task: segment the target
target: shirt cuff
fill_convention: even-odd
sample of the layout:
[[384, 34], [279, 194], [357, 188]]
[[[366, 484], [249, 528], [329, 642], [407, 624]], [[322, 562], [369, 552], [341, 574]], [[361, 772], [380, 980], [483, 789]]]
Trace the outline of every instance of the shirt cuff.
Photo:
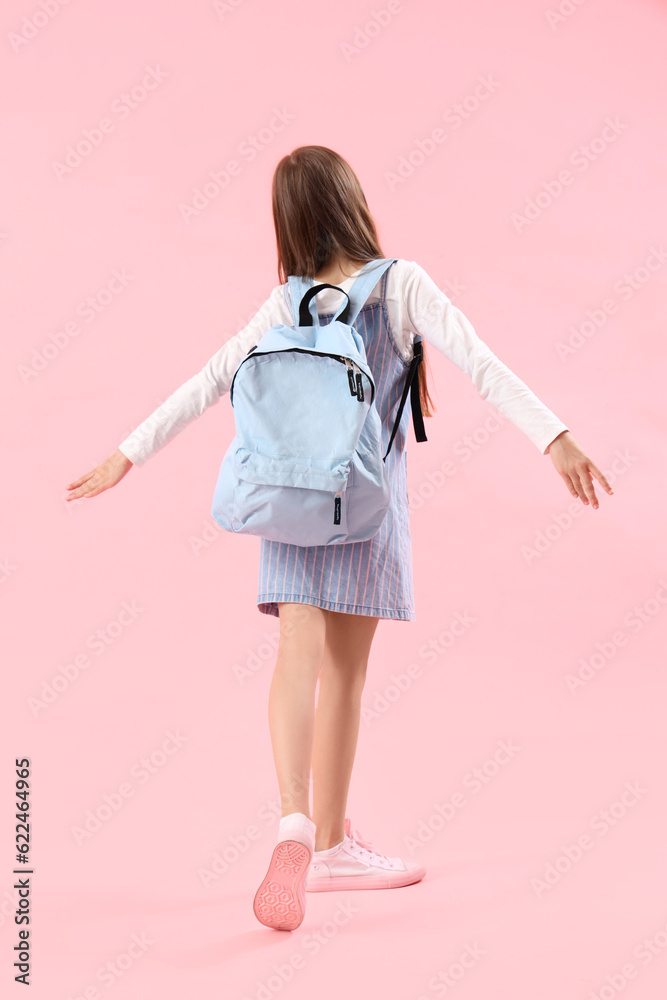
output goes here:
[[126, 439], [118, 446], [118, 450], [135, 465], [143, 465], [147, 459], [142, 454], [138, 447], [132, 444], [131, 437]]
[[557, 436], [564, 431], [568, 431], [570, 430], [566, 425], [561, 423], [558, 430], [554, 433], [553, 430], [550, 430], [548, 439], [538, 445], [542, 454], [547, 454], [550, 446]]

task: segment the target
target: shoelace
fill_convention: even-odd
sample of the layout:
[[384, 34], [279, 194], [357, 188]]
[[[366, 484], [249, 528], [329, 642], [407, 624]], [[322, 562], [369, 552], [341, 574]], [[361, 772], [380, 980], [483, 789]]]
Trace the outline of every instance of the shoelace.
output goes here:
[[393, 867], [401, 864], [401, 858], [390, 858], [381, 854], [372, 842], [365, 839], [357, 829], [351, 827], [350, 819], [345, 819], [345, 832], [355, 845], [370, 854], [371, 859], [376, 858], [386, 861]]

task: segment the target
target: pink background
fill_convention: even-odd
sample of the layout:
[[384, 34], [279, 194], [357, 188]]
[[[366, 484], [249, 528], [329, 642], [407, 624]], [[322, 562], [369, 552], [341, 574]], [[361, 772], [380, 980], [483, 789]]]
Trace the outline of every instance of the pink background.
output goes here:
[[[33, 998], [257, 997], [524, 998], [663, 997], [667, 980], [665, 729], [665, 280], [667, 151], [664, 124], [666, 5], [656, 0], [354, 3], [316, 4], [246, 0], [216, 4], [11, 2], [2, 10], [4, 113], [1, 211], [4, 483], [2, 502], [3, 687], [0, 939], [2, 995], [23, 995], [14, 979], [14, 758], [31, 757]], [[270, 179], [280, 156], [309, 142], [330, 146], [348, 158], [363, 184], [386, 254], [418, 261], [468, 316], [480, 336], [568, 425], [578, 443], [612, 480], [613, 498], [596, 483], [599, 511], [573, 501], [551, 461], [508, 421], [484, 431], [493, 409], [445, 356], [427, 348], [437, 415], [426, 423], [428, 444], [408, 443], [417, 621], [380, 623], [371, 657], [348, 815], [384, 853], [420, 856], [428, 866], [423, 883], [393, 891], [309, 894], [306, 921], [291, 935], [266, 930], [250, 908], [271, 852], [279, 811], [266, 712], [279, 623], [255, 608], [259, 540], [215, 531], [209, 510], [219, 462], [235, 430], [228, 397], [112, 491], [67, 505], [64, 486], [107, 457], [127, 434], [249, 320], [277, 282]], [[210, 176], [235, 157], [242, 168], [190, 221], [180, 212]], [[111, 123], [97, 145], [60, 179], [53, 165], [106, 118]], [[268, 126], [277, 108], [294, 117], [250, 161], [242, 143]], [[88, 661], [37, 715], [30, 706], [67, 666]], [[117, 103], [143, 80], [149, 66], [166, 74], [127, 113]], [[418, 166], [415, 150], [438, 127], [447, 135]], [[536, 219], [520, 231], [512, 219], [539, 195]], [[80, 844], [75, 831], [98, 809], [105, 820]], [[590, 678], [571, 691], [566, 680], [593, 660]], [[389, 183], [403, 156], [415, 166], [403, 182]], [[115, 295], [106, 293], [115, 270], [132, 277]], [[559, 350], [582, 326], [587, 333], [563, 360]], [[481, 77], [495, 80], [493, 93], [474, 98]], [[473, 620], [460, 636], [449, 632], [458, 615]], [[478, 442], [469, 458], [459, 453], [466, 435]], [[569, 167], [572, 182], [557, 192], [556, 178]], [[206, 886], [200, 873], [228, 860]], [[432, 486], [448, 460], [455, 472]], [[465, 121], [447, 114], [463, 102]]]

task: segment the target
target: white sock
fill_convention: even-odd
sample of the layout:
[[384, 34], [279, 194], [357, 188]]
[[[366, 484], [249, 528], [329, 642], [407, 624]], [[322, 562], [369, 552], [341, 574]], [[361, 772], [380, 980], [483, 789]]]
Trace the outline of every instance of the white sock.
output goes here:
[[343, 842], [343, 840], [337, 844], [328, 849], [313, 852], [318, 855], [325, 856], [325, 857], [331, 855], [339, 849]]
[[302, 812], [294, 812], [281, 817], [279, 825], [278, 841], [290, 839], [290, 833], [296, 830], [307, 834], [314, 845], [316, 826], [312, 820]]

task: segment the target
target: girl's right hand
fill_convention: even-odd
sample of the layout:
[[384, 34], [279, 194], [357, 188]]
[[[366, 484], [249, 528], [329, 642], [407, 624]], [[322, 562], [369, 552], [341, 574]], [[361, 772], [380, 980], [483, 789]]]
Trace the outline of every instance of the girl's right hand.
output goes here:
[[111, 456], [90, 472], [84, 475], [67, 486], [66, 490], [74, 491], [64, 498], [68, 501], [82, 497], [92, 497], [116, 485], [127, 473], [133, 464], [120, 450], [116, 450]]

